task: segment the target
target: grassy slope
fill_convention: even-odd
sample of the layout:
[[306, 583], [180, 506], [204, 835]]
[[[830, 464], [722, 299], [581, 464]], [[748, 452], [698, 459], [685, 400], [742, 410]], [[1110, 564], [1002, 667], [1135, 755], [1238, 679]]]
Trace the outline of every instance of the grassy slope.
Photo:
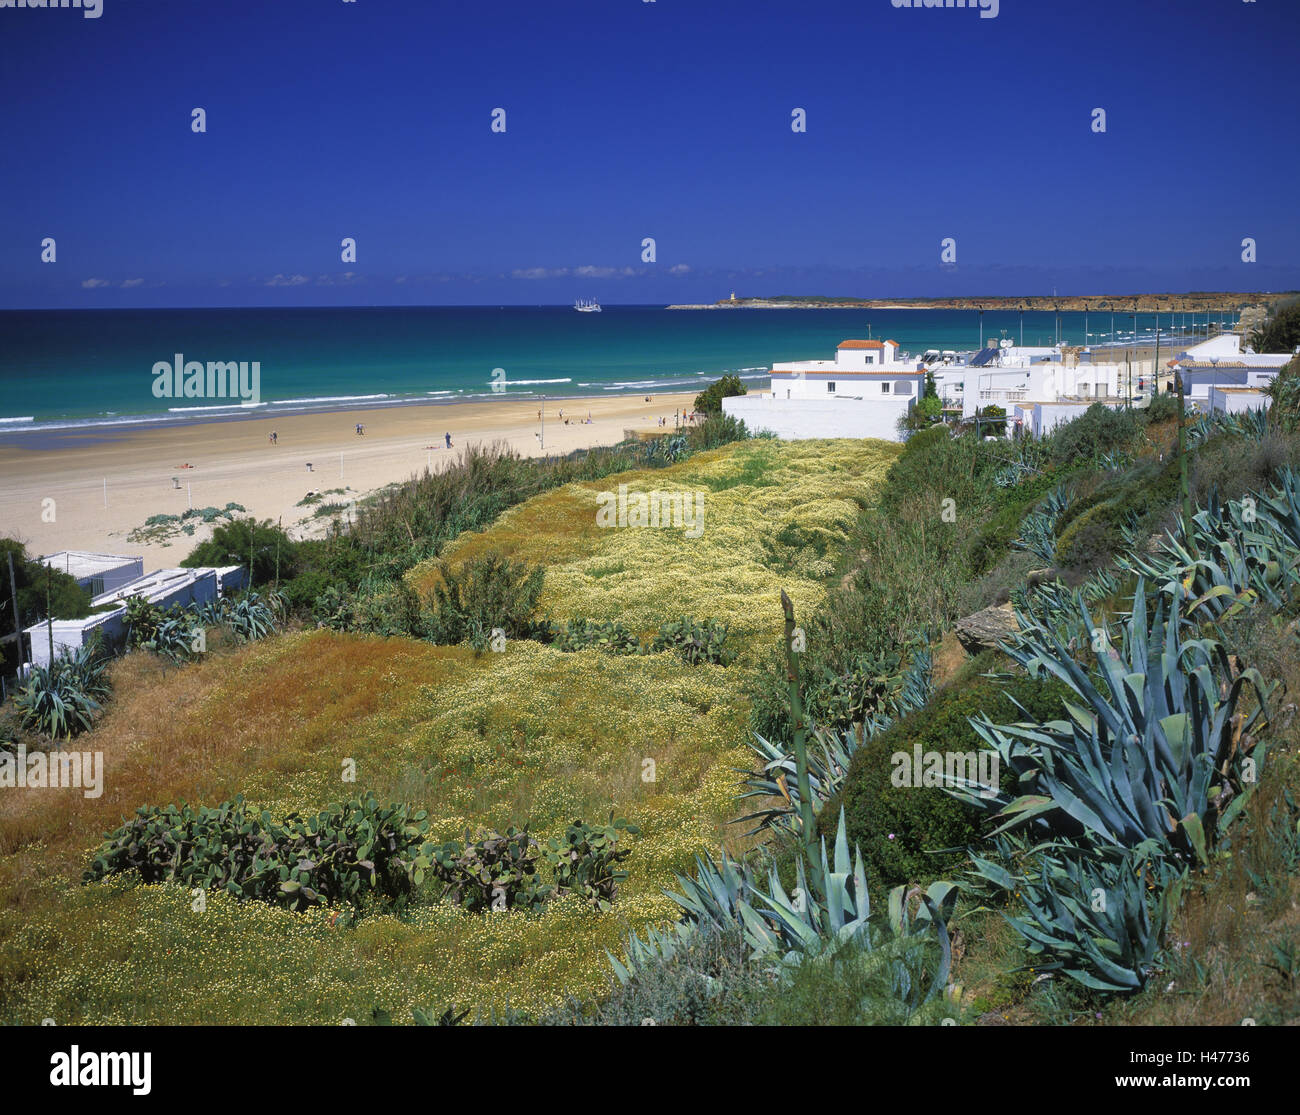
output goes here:
[[[744, 674], [779, 628], [778, 588], [785, 587], [802, 610], [818, 603], [831, 561], [816, 556], [818, 539], [838, 550], [859, 506], [869, 501], [896, 450], [883, 444], [750, 442], [704, 453], [670, 469], [568, 487], [532, 499], [452, 549], [452, 560], [491, 546], [549, 565], [543, 607], [554, 618], [619, 618], [638, 631], [681, 613], [731, 622], [743, 653], [736, 665], [688, 667], [671, 655], [627, 659], [516, 642], [500, 655], [319, 631], [288, 634], [177, 671], [135, 654], [114, 667], [117, 697], [101, 725], [76, 746], [105, 753], [107, 791], [92, 801], [73, 791], [9, 792], [0, 803], [0, 1019], [16, 1022], [337, 1022], [348, 1016], [363, 1022], [376, 1004], [404, 1019], [411, 1004], [510, 1005], [531, 1009], [599, 990], [607, 980], [604, 948], [617, 949], [626, 930], [672, 914], [661, 888], [726, 835], [744, 743]], [[470, 917], [447, 907], [421, 906], [406, 920], [372, 917], [353, 929], [337, 928], [327, 911], [300, 915], [214, 896], [200, 915], [179, 887], [139, 887], [124, 879], [82, 888], [75, 880], [100, 835], [139, 805], [185, 798], [210, 804], [240, 792], [260, 807], [309, 811], [366, 789], [428, 809], [439, 837], [461, 836], [464, 827], [530, 822], [535, 833], [550, 836], [575, 816], [598, 817], [613, 807], [643, 826], [615, 912], [605, 915], [560, 902], [538, 918], [511, 912]], [[621, 482], [637, 490], [704, 490], [705, 530], [693, 541], [675, 531], [596, 529], [596, 494]], [[356, 785], [340, 781], [348, 757], [357, 763]], [[641, 778], [646, 758], [655, 759], [656, 781]], [[420, 585], [436, 574], [424, 567], [410, 575]]]

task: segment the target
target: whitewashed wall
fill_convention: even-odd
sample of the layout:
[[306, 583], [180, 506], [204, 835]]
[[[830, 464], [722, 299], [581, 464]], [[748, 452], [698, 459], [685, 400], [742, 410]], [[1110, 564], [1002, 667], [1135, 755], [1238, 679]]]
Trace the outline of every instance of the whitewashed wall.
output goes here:
[[750, 395], [722, 399], [723, 412], [744, 421], [752, 432], [765, 429], [786, 440], [799, 440], [819, 438], [875, 438], [900, 442], [897, 424], [900, 417], [909, 412], [915, 401], [915, 397], [879, 397], [866, 401], [826, 399], [787, 399]]

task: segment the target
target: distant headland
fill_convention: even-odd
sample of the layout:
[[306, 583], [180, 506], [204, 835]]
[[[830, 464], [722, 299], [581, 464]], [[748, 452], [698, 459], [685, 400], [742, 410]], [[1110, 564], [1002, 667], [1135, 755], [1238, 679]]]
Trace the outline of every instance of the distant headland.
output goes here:
[[666, 308], [678, 310], [724, 309], [869, 309], [884, 310], [917, 309], [925, 310], [1060, 311], [1172, 312], [1189, 313], [1241, 308], [1248, 305], [1268, 305], [1294, 297], [1300, 292], [1208, 292], [1160, 293], [1077, 296], [1019, 296], [867, 299], [817, 296], [733, 297], [709, 304], [671, 305]]

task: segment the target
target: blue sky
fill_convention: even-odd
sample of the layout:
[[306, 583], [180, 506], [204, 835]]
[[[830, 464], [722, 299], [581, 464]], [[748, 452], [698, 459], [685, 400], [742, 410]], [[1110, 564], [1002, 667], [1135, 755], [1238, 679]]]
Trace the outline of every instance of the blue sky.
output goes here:
[[[996, 19], [974, 10], [895, 9], [890, 0], [794, 3], [754, 0], [579, 0], [458, 4], [380, 0], [102, 0], [103, 11], [0, 9], [0, 151], [0, 308], [255, 305], [565, 303], [580, 295], [612, 303], [703, 301], [738, 294], [823, 293], [871, 297], [1300, 288], [1294, 95], [1300, 7], [1294, 0], [1164, 0], [1000, 0]], [[940, 266], [941, 240], [956, 240], [956, 267]], [[1241, 262], [1243, 238], [1255, 238], [1258, 263]], [[341, 261], [342, 238], [356, 238], [357, 262]], [[42, 238], [55, 238], [57, 262], [41, 262]], [[193, 108], [207, 110], [206, 134], [191, 131]], [[791, 131], [793, 109], [807, 111], [807, 132]], [[506, 109], [506, 132], [491, 131], [493, 108]], [[1106, 109], [1106, 133], [1092, 131], [1093, 109]], [[656, 240], [656, 261], [642, 262], [644, 237]]]

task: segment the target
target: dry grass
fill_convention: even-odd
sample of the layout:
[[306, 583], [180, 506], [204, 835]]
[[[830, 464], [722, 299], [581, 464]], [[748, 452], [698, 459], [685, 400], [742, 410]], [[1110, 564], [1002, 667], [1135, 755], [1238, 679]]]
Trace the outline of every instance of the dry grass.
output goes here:
[[[736, 767], [745, 764], [746, 665], [688, 667], [672, 654], [623, 658], [590, 651], [568, 654], [527, 641], [478, 657], [468, 648], [314, 631], [286, 634], [178, 669], [138, 653], [114, 665], [115, 698], [102, 722], [75, 747], [105, 754], [104, 796], [87, 800], [77, 791], [10, 791], [0, 803], [0, 1018], [18, 1022], [336, 1022], [380, 1004], [401, 1019], [412, 1005], [515, 1006], [540, 1010], [569, 994], [593, 995], [609, 980], [605, 949], [618, 950], [626, 931], [672, 916], [662, 888], [699, 855], [734, 837]], [[615, 809], [641, 826], [618, 902], [610, 915], [562, 902], [536, 917], [514, 912], [475, 917], [438, 905], [418, 906], [405, 920], [377, 916], [343, 932], [323, 914], [295, 915], [271, 907], [211, 897], [206, 914], [195, 914], [180, 887], [137, 887], [128, 880], [78, 885], [89, 851], [135, 807], [184, 799], [208, 805], [238, 795], [274, 812], [308, 811], [367, 790], [429, 810], [435, 837], [461, 837], [463, 829], [524, 823], [545, 838], [576, 817], [596, 819]], [[684, 466], [546, 493], [506, 514], [494, 528], [462, 538], [455, 559], [489, 547], [548, 564], [552, 615], [619, 616], [622, 602], [650, 621], [686, 613], [736, 619], [743, 593], [750, 593], [741, 630], [757, 639], [778, 628], [780, 586], [810, 607], [823, 593], [818, 566], [773, 570], [760, 543], [791, 523], [834, 533], [872, 493], [890, 455], [829, 442], [819, 446], [734, 446], [706, 453]], [[699, 483], [708, 493], [707, 529], [694, 550], [678, 531], [599, 531], [594, 525], [593, 494], [622, 481], [648, 488]], [[628, 576], [597, 575], [615, 547]], [[343, 782], [345, 759], [356, 763], [356, 783]], [[731, 577], [735, 591], [721, 595], [719, 578]], [[771, 599], [770, 615], [755, 609], [754, 600]]]

